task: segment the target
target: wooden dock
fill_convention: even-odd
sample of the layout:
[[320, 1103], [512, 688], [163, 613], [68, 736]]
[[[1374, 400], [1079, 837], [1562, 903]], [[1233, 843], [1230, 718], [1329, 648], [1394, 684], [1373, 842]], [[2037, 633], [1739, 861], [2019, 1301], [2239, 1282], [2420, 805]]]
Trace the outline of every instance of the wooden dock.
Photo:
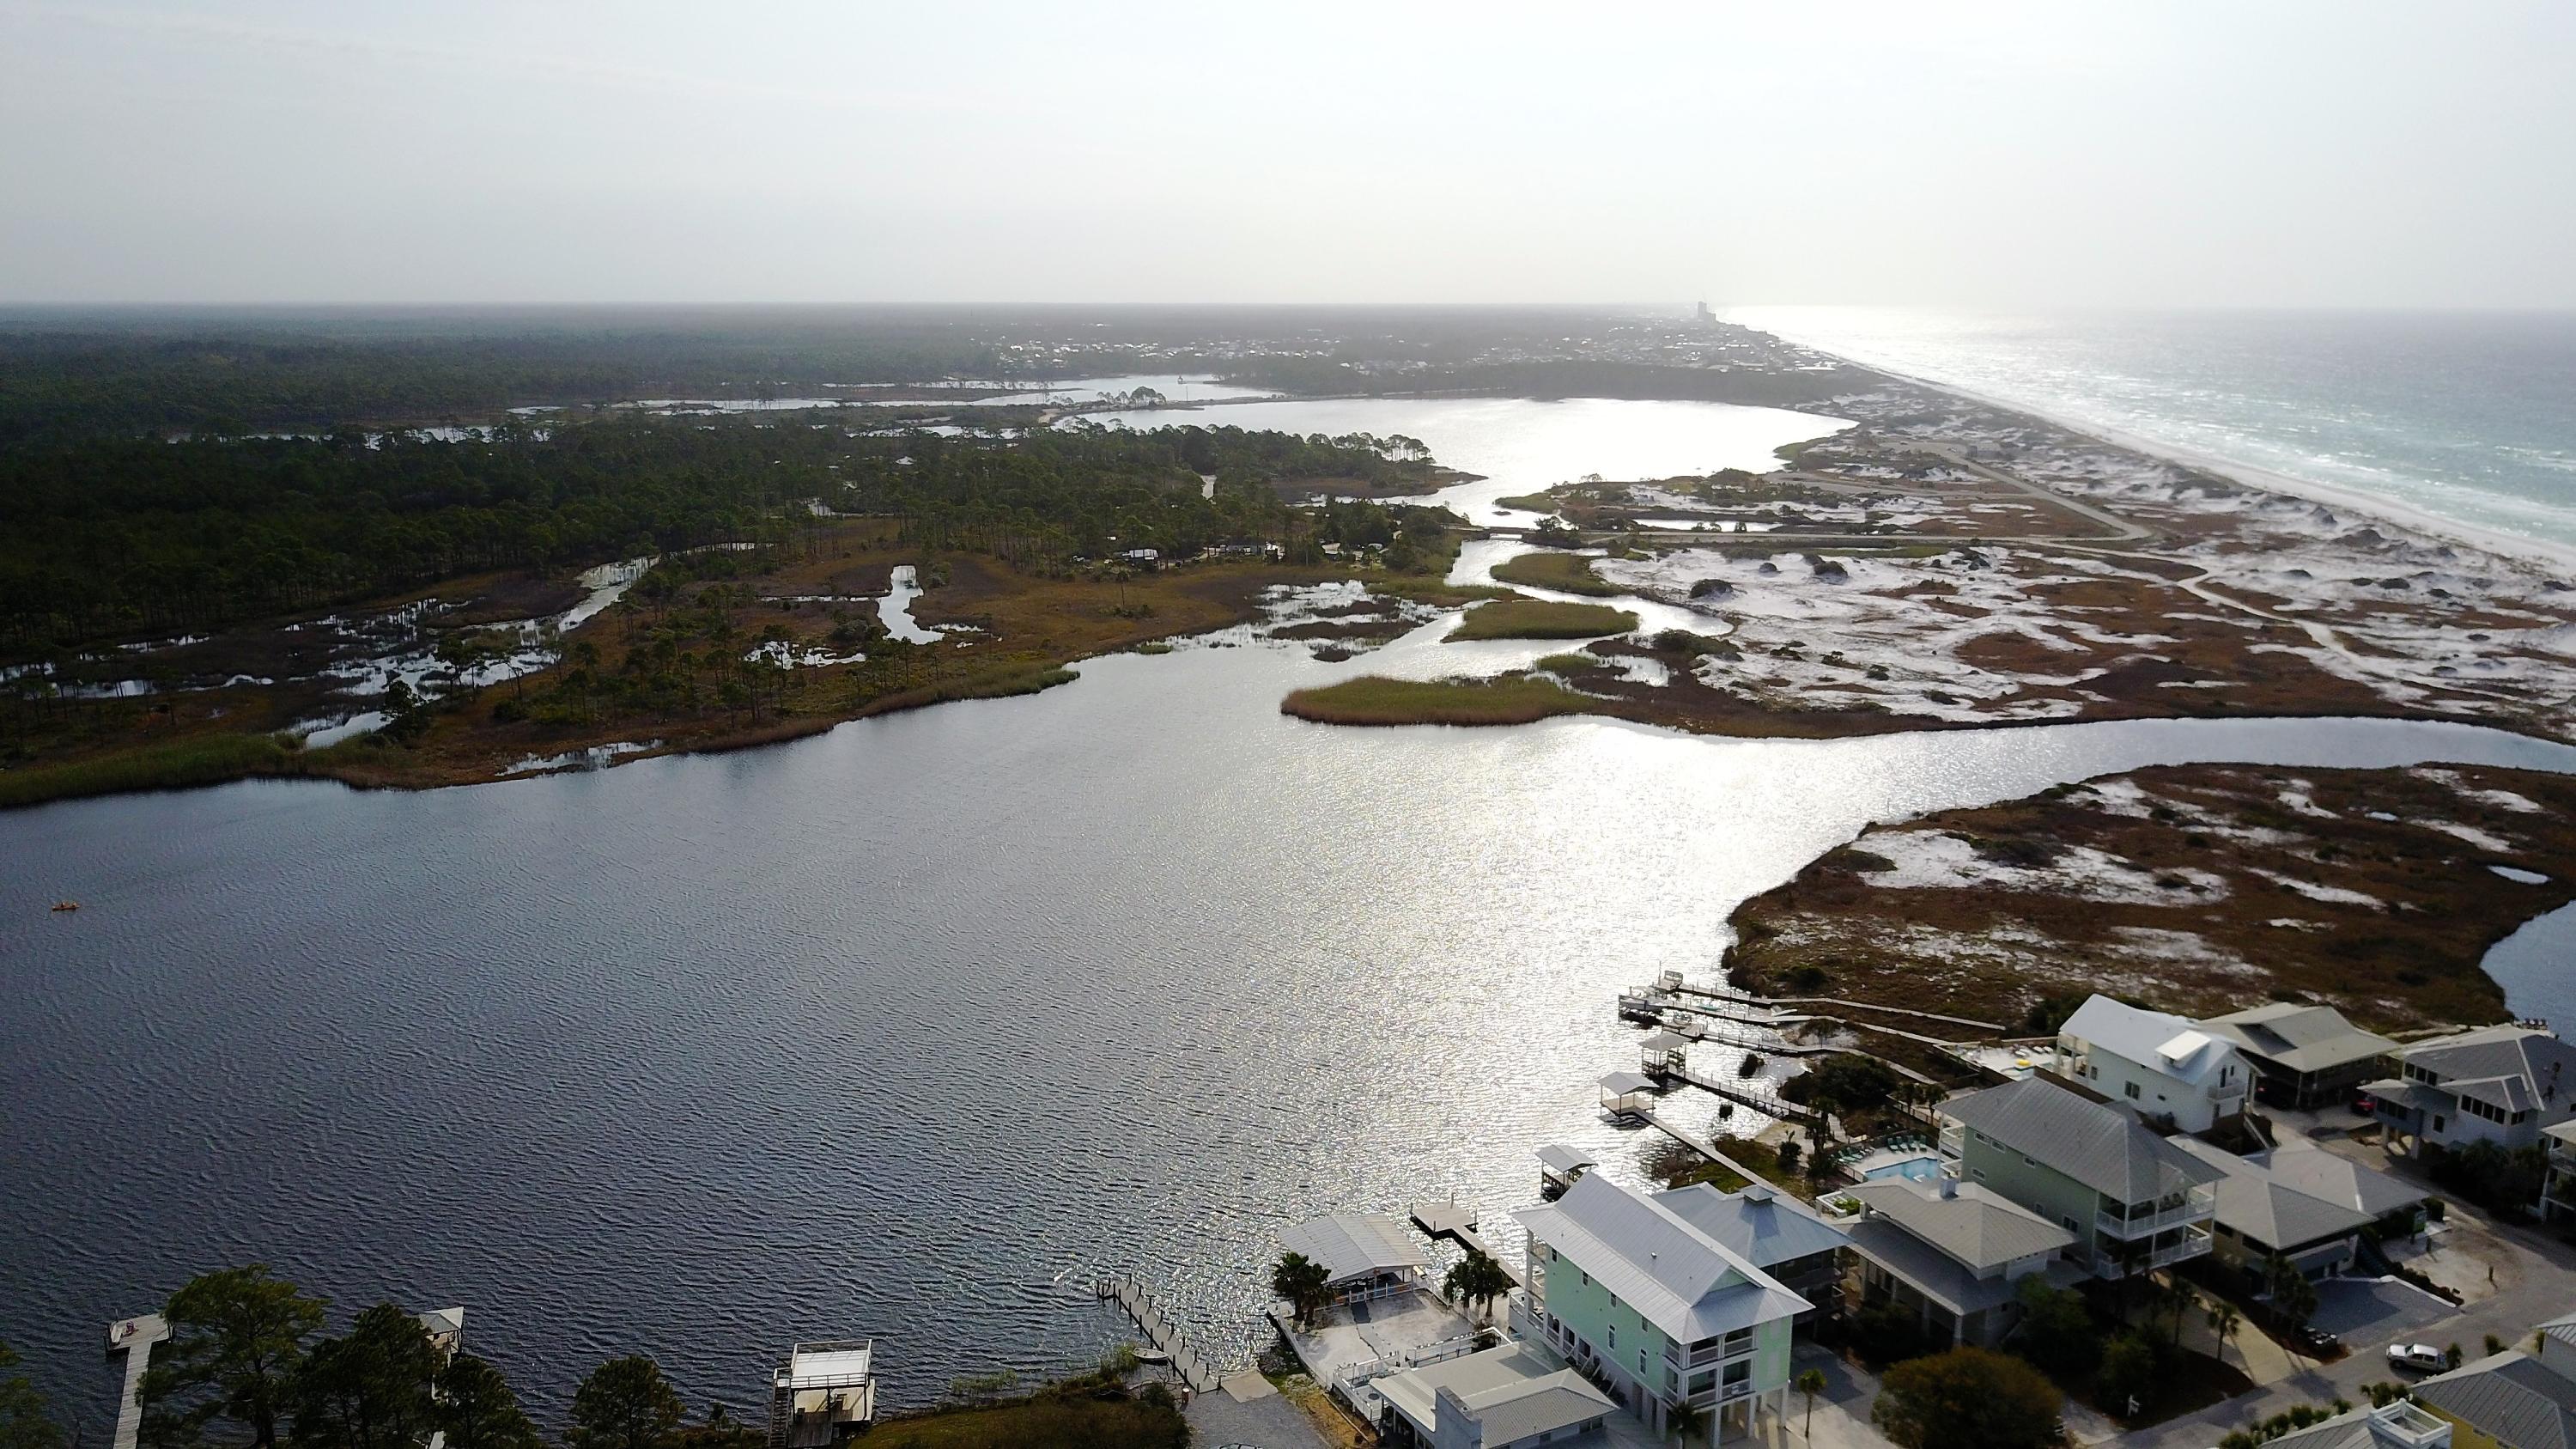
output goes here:
[[113, 1323], [107, 1328], [110, 1351], [123, 1350], [126, 1354], [125, 1374], [111, 1449], [138, 1449], [141, 1414], [138, 1392], [140, 1381], [148, 1367], [153, 1348], [171, 1335], [168, 1325], [159, 1314], [146, 1314]]
[[1767, 1084], [1756, 1078], [1727, 1081], [1694, 1071], [1685, 1065], [1679, 1068], [1667, 1067], [1649, 1074], [1662, 1081], [1677, 1082], [1700, 1088], [1723, 1099], [1780, 1120], [1806, 1122], [1815, 1118], [1815, 1112], [1765, 1089]]
[[1234, 1366], [1212, 1365], [1190, 1346], [1182, 1329], [1156, 1301], [1142, 1282], [1132, 1276], [1121, 1275], [1095, 1281], [1095, 1297], [1102, 1301], [1114, 1301], [1137, 1325], [1152, 1349], [1168, 1356], [1176, 1372], [1195, 1393], [1215, 1391]]
[[1466, 1251], [1484, 1256], [1502, 1266], [1517, 1287], [1521, 1278], [1500, 1255], [1496, 1254], [1477, 1232], [1478, 1214], [1474, 1206], [1450, 1202], [1418, 1204], [1410, 1210], [1411, 1221], [1429, 1238], [1454, 1240]]
[[1723, 1167], [1749, 1183], [1761, 1182], [1766, 1179], [1719, 1151], [1711, 1139], [1690, 1130], [1661, 1113], [1649, 1112], [1644, 1114], [1648, 1125], [1673, 1138], [1703, 1157]]

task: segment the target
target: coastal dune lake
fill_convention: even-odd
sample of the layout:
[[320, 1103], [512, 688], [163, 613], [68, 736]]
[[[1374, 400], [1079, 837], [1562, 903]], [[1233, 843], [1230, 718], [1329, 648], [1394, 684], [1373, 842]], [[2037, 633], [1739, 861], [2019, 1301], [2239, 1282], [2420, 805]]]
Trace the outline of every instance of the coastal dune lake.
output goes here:
[[1536, 1145], [1572, 1140], [1630, 1174], [1645, 1143], [1596, 1121], [1593, 1079], [1637, 1061], [1612, 996], [1663, 967], [1713, 972], [1731, 908], [1875, 820], [1995, 800], [2142, 764], [2215, 759], [2380, 767], [2435, 759], [2576, 770], [2576, 749], [2468, 727], [2359, 720], [2122, 722], [1807, 742], [1713, 740], [1582, 718], [1505, 730], [1339, 730], [1282, 717], [1281, 695], [1356, 670], [1283, 647], [1197, 647], [1089, 661], [1070, 687], [865, 721], [776, 748], [410, 795], [271, 781], [0, 814], [0, 1329], [97, 1429], [114, 1390], [95, 1348], [107, 1320], [153, 1306], [192, 1271], [263, 1260], [349, 1311], [378, 1299], [470, 1309], [472, 1339], [550, 1417], [588, 1366], [624, 1351], [658, 1356], [692, 1400], [751, 1409], [768, 1362], [793, 1338], [874, 1334], [890, 1403], [925, 1403], [963, 1372], [1063, 1369], [1126, 1335], [1088, 1291], [1095, 1273], [1128, 1268], [1159, 1282], [1212, 1348], [1240, 1341], [1262, 1305], [1278, 1227], [1329, 1210], [1392, 1209], [1455, 1190], [1509, 1243], [1508, 1209], [1534, 1197]]

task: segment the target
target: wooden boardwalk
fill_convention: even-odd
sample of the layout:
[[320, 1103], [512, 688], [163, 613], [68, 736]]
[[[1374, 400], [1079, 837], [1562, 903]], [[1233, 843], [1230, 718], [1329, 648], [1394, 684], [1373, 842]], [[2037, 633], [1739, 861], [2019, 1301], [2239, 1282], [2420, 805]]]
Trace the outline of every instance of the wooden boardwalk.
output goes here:
[[1650, 1126], [1665, 1133], [1700, 1155], [1732, 1172], [1749, 1183], [1765, 1181], [1760, 1175], [1719, 1151], [1711, 1139], [1688, 1129], [1659, 1113], [1649, 1112], [1643, 1114]]
[[123, 1350], [126, 1354], [125, 1374], [111, 1449], [138, 1449], [141, 1413], [138, 1390], [141, 1379], [148, 1367], [153, 1348], [171, 1335], [165, 1319], [156, 1314], [147, 1314], [110, 1324], [107, 1332], [110, 1351]]
[[1811, 1121], [1816, 1115], [1811, 1109], [1789, 1101], [1767, 1090], [1759, 1078], [1728, 1081], [1704, 1075], [1685, 1066], [1677, 1069], [1668, 1067], [1648, 1074], [1661, 1080], [1676, 1081], [1705, 1090], [1723, 1099], [1775, 1118], [1792, 1121]]
[[1176, 1371], [1195, 1393], [1214, 1392], [1235, 1366], [1212, 1365], [1190, 1346], [1182, 1329], [1156, 1301], [1142, 1282], [1132, 1276], [1120, 1275], [1095, 1282], [1095, 1296], [1102, 1301], [1115, 1301], [1138, 1326], [1153, 1349], [1168, 1356]]

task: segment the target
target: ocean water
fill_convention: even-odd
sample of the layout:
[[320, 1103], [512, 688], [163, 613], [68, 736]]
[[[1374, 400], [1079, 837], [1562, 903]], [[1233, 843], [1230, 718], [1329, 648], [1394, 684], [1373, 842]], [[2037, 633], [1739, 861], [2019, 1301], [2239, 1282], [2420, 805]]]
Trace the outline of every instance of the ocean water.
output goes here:
[[2576, 554], [2576, 313], [2242, 312], [1991, 314], [1905, 309], [1746, 307], [1722, 315], [1791, 341], [2138, 440], [2204, 462], [2264, 472], [2560, 555]]

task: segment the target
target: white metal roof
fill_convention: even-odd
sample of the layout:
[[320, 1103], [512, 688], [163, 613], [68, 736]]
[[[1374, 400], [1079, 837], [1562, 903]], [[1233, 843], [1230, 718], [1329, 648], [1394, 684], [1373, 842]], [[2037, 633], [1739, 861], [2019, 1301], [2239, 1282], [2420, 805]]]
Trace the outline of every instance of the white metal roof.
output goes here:
[[2089, 998], [2060, 1028], [2060, 1038], [2071, 1038], [2197, 1087], [2215, 1080], [2221, 1069], [2239, 1060], [2232, 1045], [2204, 1032], [2187, 1019], [2167, 1013], [2141, 1009], [2098, 994]]
[[1633, 1071], [1618, 1071], [1600, 1078], [1599, 1085], [1602, 1090], [1611, 1094], [1622, 1096], [1653, 1089], [1653, 1081], [1640, 1073]]
[[1807, 1302], [1752, 1263], [1662, 1205], [1595, 1172], [1582, 1177], [1554, 1204], [1522, 1209], [1514, 1215], [1531, 1235], [1598, 1281], [1624, 1303], [1677, 1342], [1690, 1343], [1805, 1311]]
[[1597, 1159], [1590, 1154], [1570, 1145], [1552, 1142], [1537, 1149], [1536, 1156], [1543, 1166], [1556, 1173], [1568, 1174], [1597, 1165]]
[[1371, 1386], [1429, 1436], [1436, 1423], [1435, 1397], [1442, 1388], [1453, 1390], [1481, 1423], [1486, 1443], [1507, 1444], [1586, 1423], [1615, 1411], [1617, 1404], [1569, 1368], [1553, 1367], [1529, 1346], [1512, 1342], [1440, 1363], [1410, 1370], [1374, 1381]]
[[1422, 1245], [1394, 1218], [1378, 1214], [1338, 1214], [1292, 1226], [1280, 1232], [1279, 1241], [1284, 1251], [1296, 1252], [1328, 1268], [1330, 1282], [1372, 1277], [1381, 1272], [1423, 1267], [1428, 1261]]
[[848, 1386], [868, 1378], [871, 1372], [872, 1341], [856, 1340], [796, 1346], [791, 1350], [781, 1386], [796, 1389], [823, 1388]]

